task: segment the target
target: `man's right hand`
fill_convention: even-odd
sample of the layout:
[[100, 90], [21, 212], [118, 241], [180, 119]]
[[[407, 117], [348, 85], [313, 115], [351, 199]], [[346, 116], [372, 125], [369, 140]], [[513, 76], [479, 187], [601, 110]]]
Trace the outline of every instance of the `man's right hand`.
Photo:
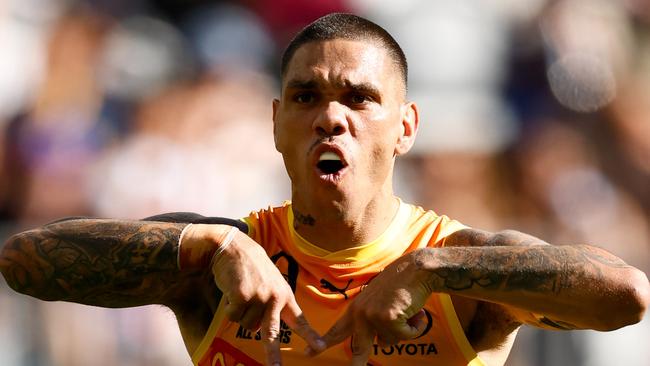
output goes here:
[[[212, 271], [216, 285], [223, 293], [227, 302], [225, 311], [228, 318], [253, 331], [260, 329], [265, 348], [268, 365], [281, 365], [279, 333], [281, 318], [314, 349], [321, 351], [325, 348], [325, 343], [319, 335], [308, 323], [296, 301], [291, 288], [277, 268], [260, 245], [241, 232], [236, 232], [233, 242], [212, 260]], [[183, 242], [197, 240], [204, 241], [214, 237], [209, 230], [215, 230], [214, 225], [192, 225], [183, 236]]]

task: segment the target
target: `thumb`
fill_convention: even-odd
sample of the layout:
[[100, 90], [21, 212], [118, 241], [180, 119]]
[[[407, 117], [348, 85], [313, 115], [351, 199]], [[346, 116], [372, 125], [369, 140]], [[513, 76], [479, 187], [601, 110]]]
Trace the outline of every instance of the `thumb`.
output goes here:
[[412, 337], [414, 338], [422, 334], [425, 330], [428, 325], [428, 323], [426, 319], [427, 317], [426, 313], [424, 309], [420, 309], [417, 313], [407, 320], [407, 324], [415, 331], [415, 335]]

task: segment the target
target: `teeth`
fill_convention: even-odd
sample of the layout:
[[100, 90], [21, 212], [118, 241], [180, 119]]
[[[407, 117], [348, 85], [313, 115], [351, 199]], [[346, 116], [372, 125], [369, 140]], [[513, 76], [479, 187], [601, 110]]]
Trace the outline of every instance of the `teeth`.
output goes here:
[[334, 160], [335, 161], [339, 161], [341, 160], [338, 155], [332, 152], [326, 152], [322, 153], [319, 159], [319, 161], [329, 160], [330, 161]]

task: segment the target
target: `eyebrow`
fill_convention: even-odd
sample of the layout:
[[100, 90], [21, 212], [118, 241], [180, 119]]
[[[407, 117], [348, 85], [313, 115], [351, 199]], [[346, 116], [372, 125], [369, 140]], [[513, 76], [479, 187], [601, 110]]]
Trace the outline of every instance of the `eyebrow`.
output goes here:
[[[335, 87], [340, 88], [347, 88], [358, 92], [362, 92], [375, 95], [382, 95], [378, 87], [371, 83], [367, 82], [354, 83], [346, 79], [341, 83], [336, 83]], [[315, 80], [304, 80], [294, 79], [287, 82], [286, 89], [316, 89], [319, 83]]]
[[295, 79], [287, 82], [286, 89], [314, 89], [317, 87], [318, 83], [314, 80], [299, 80]]
[[357, 92], [360, 92], [377, 96], [378, 96], [382, 95], [378, 87], [371, 83], [363, 82], [354, 84], [349, 82], [346, 79], [346, 86], [351, 89]]

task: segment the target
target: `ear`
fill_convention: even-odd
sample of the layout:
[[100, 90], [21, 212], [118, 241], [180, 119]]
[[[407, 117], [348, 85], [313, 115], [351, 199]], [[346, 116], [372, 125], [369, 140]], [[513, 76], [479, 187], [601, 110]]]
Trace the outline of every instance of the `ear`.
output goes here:
[[409, 151], [414, 144], [419, 124], [419, 114], [417, 106], [414, 102], [408, 102], [401, 106], [401, 133], [398, 138], [394, 153], [395, 156], [403, 155]]
[[280, 101], [276, 98], [274, 98], [272, 102], [272, 110], [273, 130], [274, 142], [276, 150], [279, 152], [278, 143], [277, 120], [277, 115], [279, 107]]

